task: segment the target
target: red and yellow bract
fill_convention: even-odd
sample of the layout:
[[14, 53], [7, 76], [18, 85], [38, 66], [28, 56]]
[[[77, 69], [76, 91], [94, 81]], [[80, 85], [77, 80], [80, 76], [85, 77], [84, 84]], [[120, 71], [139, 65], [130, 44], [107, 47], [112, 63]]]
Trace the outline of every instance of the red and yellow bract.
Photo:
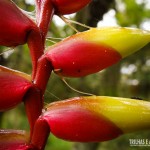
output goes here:
[[92, 142], [110, 140], [115, 138], [122, 134], [127, 133], [143, 130], [150, 129], [150, 102], [145, 101], [141, 100], [135, 100], [126, 98], [122, 98], [102, 96], [91, 96], [87, 97], [77, 97], [62, 101], [53, 103], [47, 106], [45, 112], [38, 119], [45, 120], [49, 124], [50, 130], [53, 134], [60, 138], [71, 141], [86, 142]]
[[71, 77], [80, 77], [95, 73], [116, 63], [123, 58], [135, 52], [147, 44], [150, 40], [150, 32], [141, 30], [139, 29], [125, 28], [117, 27], [110, 27], [106, 28], [98, 28], [100, 29], [93, 28], [85, 32], [79, 33], [68, 38], [58, 43], [51, 47], [49, 47], [45, 54], [46, 59], [51, 62], [54, 69], [54, 72], [60, 75], [60, 76]]
[[21, 130], [12, 130], [8, 129], [10, 130], [6, 129], [8, 130], [0, 130], [0, 149], [3, 150], [27, 150], [27, 144], [29, 144], [29, 136], [25, 131]]

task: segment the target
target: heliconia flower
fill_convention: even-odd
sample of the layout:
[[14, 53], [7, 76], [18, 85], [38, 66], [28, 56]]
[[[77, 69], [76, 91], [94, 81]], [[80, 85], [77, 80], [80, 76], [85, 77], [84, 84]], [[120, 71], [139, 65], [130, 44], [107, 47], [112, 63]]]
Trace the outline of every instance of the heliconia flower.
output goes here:
[[10, 0], [0, 0], [0, 19], [1, 17], [0, 26], [0, 45], [7, 46], [15, 46], [20, 45], [26, 43], [28, 34], [29, 34], [32, 29], [36, 28], [36, 26], [34, 22], [22, 11]]
[[3, 111], [5, 111], [14, 107], [19, 104], [19, 103], [24, 102], [27, 115], [30, 126], [30, 134], [32, 135], [34, 124], [36, 120], [40, 115], [42, 111], [43, 103], [42, 95], [40, 91], [31, 81], [31, 76], [30, 76], [27, 74], [14, 70], [1, 66], [0, 67], [0, 108], [0, 112]]
[[113, 27], [108, 27], [104, 28], [93, 28], [85, 32], [79, 33], [76, 34], [58, 43], [51, 47], [49, 47], [45, 54], [45, 57], [51, 62], [54, 69], [54, 72], [62, 76], [73, 77], [79, 77], [95, 73], [116, 63], [123, 58], [135, 52], [147, 44], [150, 40], [150, 33], [149, 31], [145, 31], [138, 29], [129, 28]]
[[[59, 138], [66, 140], [72, 141], [85, 142], [94, 142], [110, 140], [115, 138], [123, 134], [143, 130], [150, 129], [150, 102], [139, 100], [124, 98], [111, 97], [101, 96], [90, 96], [88, 97], [79, 97], [73, 98], [66, 100], [52, 103], [46, 107], [46, 111], [38, 118], [37, 124], [41, 123], [41, 127], [39, 124], [39, 128], [35, 125], [38, 130], [33, 133], [40, 132], [44, 135], [44, 129], [46, 133], [47, 131], [46, 126], [44, 122], [47, 122], [52, 133]], [[34, 140], [38, 138], [36, 135]], [[43, 129], [42, 127], [43, 123]]]
[[1, 128], [0, 133], [0, 149], [3, 150], [27, 150], [27, 144], [29, 144], [29, 136], [25, 131], [21, 130], [2, 130]]
[[13, 107], [22, 102], [25, 95], [28, 90], [34, 86], [31, 84], [31, 80], [29, 76], [24, 73], [18, 71], [12, 70], [2, 66], [0, 66], [0, 99], [0, 111], [4, 111]]
[[52, 4], [54, 5], [55, 11], [57, 14], [61, 14], [61, 15], [74, 13], [78, 11], [87, 5], [87, 4], [91, 2], [91, 0], [81, 0], [83, 1], [79, 0], [70, 0], [72, 1], [68, 0], [52, 0]]

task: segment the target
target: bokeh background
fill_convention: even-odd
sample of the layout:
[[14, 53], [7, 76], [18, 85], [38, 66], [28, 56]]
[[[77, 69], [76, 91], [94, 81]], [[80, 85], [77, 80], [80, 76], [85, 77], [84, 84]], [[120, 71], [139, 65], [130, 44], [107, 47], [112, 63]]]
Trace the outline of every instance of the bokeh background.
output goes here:
[[[130, 98], [135, 97], [141, 98], [145, 100], [150, 100], [150, 45], [148, 45], [136, 53], [124, 59], [119, 63], [109, 68], [95, 74], [91, 75], [81, 78], [76, 79], [67, 78], [66, 81], [73, 87], [78, 90], [98, 95], [117, 96]], [[141, 28], [146, 30], [150, 30], [150, 0], [93, 0], [91, 4], [77, 13], [67, 16], [66, 17], [92, 27], [113, 26], [119, 26], [136, 27]], [[142, 131], [138, 132], [124, 135], [116, 139], [109, 141], [98, 143], [76, 143], [64, 141], [55, 137], [51, 134], [49, 138], [47, 143], [46, 150], [121, 150], [148, 150], [150, 147], [130, 147], [129, 139], [150, 139], [150, 131]], [[0, 47], [0, 65], [2, 65], [25, 72], [31, 74], [32, 67], [29, 52], [27, 45], [19, 46], [13, 50], [9, 52], [7, 47]], [[75, 96], [81, 96], [81, 94], [75, 92], [69, 88], [62, 82], [61, 78], [56, 75], [52, 73], [47, 88], [45, 95], [45, 104], [49, 103], [53, 101], [57, 101]], [[29, 130], [29, 127], [24, 108], [23, 103], [16, 108], [12, 110], [6, 112], [0, 113], [0, 128], [5, 128], [22, 129]], [[51, 46], [54, 42], [57, 42], [66, 37], [75, 33], [75, 31], [66, 24], [58, 17], [55, 15], [49, 27], [49, 31], [47, 37], [59, 38], [61, 39], [51, 39], [52, 41], [47, 39], [46, 46]], [[30, 0], [13, 0], [18, 6], [27, 11], [31, 12], [31, 14], [34, 18], [35, 10], [34, 1]], [[87, 30], [87, 28], [78, 25], [72, 24], [77, 30], [82, 31]]]

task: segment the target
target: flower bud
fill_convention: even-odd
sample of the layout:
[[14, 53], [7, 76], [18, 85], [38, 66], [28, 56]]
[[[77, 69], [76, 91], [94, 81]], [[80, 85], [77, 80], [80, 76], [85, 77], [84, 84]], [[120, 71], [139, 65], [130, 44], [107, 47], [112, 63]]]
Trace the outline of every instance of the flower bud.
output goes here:
[[11, 0], [0, 0], [0, 19], [1, 17], [0, 24], [0, 45], [7, 46], [15, 46], [20, 45], [26, 43], [27, 37], [31, 30], [35, 28], [35, 23], [25, 15], [25, 13], [20, 10]]
[[89, 2], [90, 4], [91, 0], [52, 0], [52, 4], [54, 5], [55, 9], [55, 13], [63, 15], [65, 14], [69, 14], [74, 13], [78, 11], [88, 4]]
[[17, 71], [14, 71], [5, 67], [0, 66], [0, 98], [1, 96], [0, 103], [0, 111], [4, 111], [13, 107], [22, 102], [25, 95], [28, 90], [29, 89], [33, 86], [32, 85], [29, 79], [29, 76]]
[[47, 106], [47, 110], [41, 115], [40, 119], [46, 120], [48, 124], [52, 133], [59, 138], [66, 140], [72, 141], [83, 142], [97, 142], [109, 140], [113, 139], [123, 134], [143, 130], [150, 129], [150, 102], [145, 101], [141, 100], [136, 100], [124, 98], [111, 97], [99, 96], [91, 96], [89, 97], [78, 97], [70, 99], [63, 101], [53, 103]]
[[60, 76], [71, 77], [80, 77], [95, 73], [116, 63], [123, 58], [135, 52], [147, 44], [150, 40], [150, 32], [141, 30], [139, 29], [125, 28], [117, 27], [108, 27], [106, 28], [100, 28], [98, 29], [94, 28], [87, 31], [86, 32], [78, 33], [58, 43], [53, 46], [48, 48], [47, 52], [45, 53], [45, 57], [51, 62], [54, 69], [54, 72], [60, 75]]

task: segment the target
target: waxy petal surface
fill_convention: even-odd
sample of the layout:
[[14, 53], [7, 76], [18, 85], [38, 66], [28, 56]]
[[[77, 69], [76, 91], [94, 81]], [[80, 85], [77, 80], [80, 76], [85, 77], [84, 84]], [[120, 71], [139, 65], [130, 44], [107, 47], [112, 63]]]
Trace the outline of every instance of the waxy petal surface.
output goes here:
[[71, 77], [80, 77], [95, 73], [116, 63], [123, 58], [133, 53], [138, 50], [149, 42], [150, 38], [150, 32], [137, 29], [123, 28], [117, 27], [113, 27], [111, 28], [91, 29], [85, 32], [79, 33], [68, 38], [51, 47], [49, 47], [45, 54], [45, 57], [51, 62], [54, 69], [54, 72], [60, 75], [60, 76]]
[[0, 0], [0, 19], [1, 17], [0, 26], [0, 45], [7, 46], [15, 46], [26, 43], [27, 37], [30, 31], [35, 28], [35, 23], [24, 14], [11, 0]]
[[99, 96], [93, 96], [89, 97], [78, 97], [70, 99], [63, 101], [53, 103], [47, 106], [47, 110], [43, 114], [41, 117], [47, 121], [50, 127], [51, 132], [58, 137], [66, 140], [84, 142], [90, 142], [110, 140], [115, 138], [123, 134], [143, 130], [150, 129], [150, 102], [130, 99], [124, 98], [111, 97]]
[[4, 111], [11, 108], [15, 106], [23, 101], [23, 97], [24, 97], [26, 93], [32, 86], [31, 82], [28, 80], [26, 79], [29, 77], [24, 75], [26, 74], [20, 72], [14, 71], [1, 66], [0, 69], [0, 102], [0, 111]]
[[11, 69], [4, 66], [0, 65], [0, 72], [4, 72], [18, 76], [22, 77], [26, 79], [31, 82], [31, 76], [25, 73], [21, 72], [20, 71]]
[[52, 2], [55, 8], [57, 14], [61, 14], [61, 15], [74, 13], [78, 11], [84, 7], [89, 3], [92, 1], [90, 0], [52, 0]]
[[0, 149], [3, 150], [27, 150], [27, 144], [29, 144], [29, 136], [25, 131], [19, 130], [2, 130], [1, 128], [0, 133]]
[[121, 58], [120, 54], [111, 48], [107, 46], [101, 45], [96, 44], [78, 40], [69, 40], [62, 43], [57, 47], [57, 46], [52, 49], [47, 53], [46, 54], [47, 59], [52, 62], [52, 65], [54, 69], [54, 72], [62, 76], [73, 77], [79, 77], [88, 75], [92, 73], [95, 73], [119, 61]]

